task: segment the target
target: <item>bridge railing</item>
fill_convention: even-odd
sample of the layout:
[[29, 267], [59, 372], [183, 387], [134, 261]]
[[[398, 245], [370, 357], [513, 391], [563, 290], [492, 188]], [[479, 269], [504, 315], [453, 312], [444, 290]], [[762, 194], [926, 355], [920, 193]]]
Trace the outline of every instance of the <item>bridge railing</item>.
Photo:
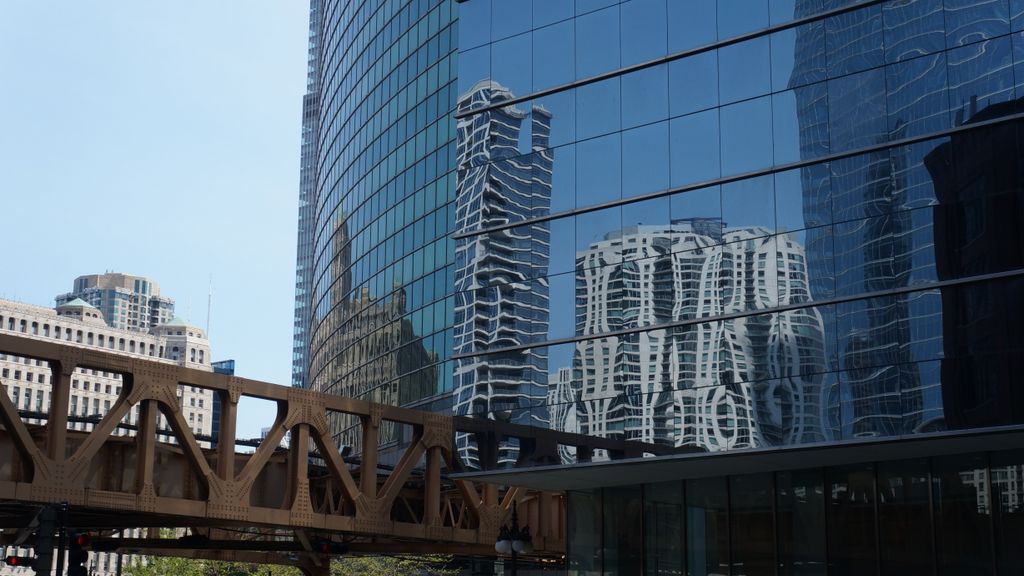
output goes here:
[[[203, 527], [265, 527], [345, 536], [357, 546], [359, 541], [435, 543], [436, 550], [491, 554], [500, 526], [507, 522], [514, 507], [531, 528], [537, 555], [562, 555], [565, 544], [565, 518], [563, 496], [447, 478], [447, 473], [465, 470], [456, 450], [456, 435], [471, 435], [482, 465], [494, 465], [500, 444], [516, 438], [519, 464], [556, 463], [560, 447], [572, 446], [582, 462], [599, 450], [615, 458], [668, 451], [665, 447], [591, 437], [487, 420], [451, 416], [391, 406], [184, 367], [159, 359], [133, 356], [0, 331], [0, 353], [46, 361], [52, 370], [51, 398], [43, 426], [27, 425], [6, 393], [0, 395], [0, 421], [6, 434], [0, 441], [0, 455], [8, 464], [0, 466], [0, 500], [30, 503], [66, 502], [75, 510], [87, 510], [95, 527], [178, 526]], [[72, 374], [80, 367], [121, 374], [122, 387], [111, 408], [86, 431], [68, 430]], [[184, 415], [176, 392], [181, 385], [209, 390], [218, 398], [220, 417], [215, 439], [197, 438]], [[265, 437], [251, 454], [236, 451], [240, 400], [244, 395], [276, 403], [277, 411]], [[331, 434], [331, 419], [340, 414], [359, 421], [361, 444], [357, 458], [347, 458]], [[404, 429], [398, 455], [388, 467], [380, 466], [379, 431], [385, 425]], [[126, 418], [136, 408], [137, 421], [124, 434]], [[170, 430], [157, 430], [157, 414], [162, 414]], [[174, 443], [158, 442], [159, 435], [172, 435]], [[288, 450], [279, 446], [286, 434], [291, 436]]]

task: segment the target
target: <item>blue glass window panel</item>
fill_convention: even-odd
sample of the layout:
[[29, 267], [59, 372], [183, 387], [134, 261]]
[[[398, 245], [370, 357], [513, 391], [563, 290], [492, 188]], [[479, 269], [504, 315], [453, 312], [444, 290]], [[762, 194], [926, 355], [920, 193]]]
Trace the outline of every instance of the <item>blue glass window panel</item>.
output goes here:
[[[621, 209], [616, 206], [576, 215], [577, 227], [576, 245], [577, 255], [577, 268], [579, 268], [580, 261], [579, 257], [581, 252], [590, 250], [600, 243], [621, 233], [622, 224], [621, 219]], [[609, 255], [618, 254], [619, 250], [611, 249], [605, 253]], [[609, 263], [613, 263], [615, 259], [613, 257]]]
[[524, 96], [531, 92], [532, 84], [531, 66], [529, 65], [532, 61], [532, 46], [530, 33], [517, 36], [498, 41], [492, 44], [492, 57], [491, 74], [492, 80], [509, 89], [513, 98]]
[[622, 219], [623, 229], [635, 226], [650, 226], [655, 225], [666, 226], [670, 224], [671, 216], [671, 202], [668, 196], [660, 197], [622, 205]]
[[576, 95], [577, 137], [581, 140], [619, 130], [620, 126], [621, 95], [620, 90], [620, 77], [616, 76], [602, 81], [581, 86], [576, 89]]
[[710, 110], [670, 120], [670, 131], [671, 183], [673, 187], [721, 177], [718, 114], [718, 110]]
[[[553, 275], [549, 279], [549, 322], [548, 339], [568, 338], [573, 336], [575, 332], [575, 273]], [[560, 248], [568, 248], [566, 244]]]
[[533, 0], [533, 24], [536, 29], [550, 24], [571, 18], [574, 14], [574, 0]]
[[[902, 433], [905, 425], [900, 387], [901, 379], [901, 367], [897, 365], [885, 365], [872, 369], [866, 366], [861, 368], [859, 363], [887, 357], [887, 344], [876, 343], [876, 338], [857, 332], [846, 338], [840, 337], [839, 345], [860, 343], [871, 348], [865, 351], [855, 347], [855, 352], [843, 354], [839, 362], [841, 366], [850, 365], [853, 370], [840, 372], [840, 387], [841, 437], [845, 439], [889, 437]], [[850, 556], [863, 557], [863, 553], [855, 549]], [[871, 468], [858, 474], [871, 474]], [[888, 349], [899, 345], [889, 344]]]
[[828, 81], [829, 105], [829, 130], [831, 145], [830, 150], [835, 153], [881, 143], [888, 139], [887, 128], [885, 73], [883, 69], [876, 69]]
[[577, 159], [577, 207], [585, 207], [620, 199], [621, 179], [621, 154], [620, 133], [614, 133], [609, 135], [580, 142], [576, 145]]
[[535, 100], [536, 105], [542, 107], [551, 114], [549, 142], [551, 146], [559, 146], [576, 140], [575, 119], [575, 91], [565, 90]]
[[765, 228], [764, 234], [771, 234], [776, 230], [773, 176], [768, 175], [724, 184], [722, 188], [722, 216], [725, 226], [732, 228]]
[[668, 152], [669, 136], [669, 122], [661, 122], [622, 132], [622, 163], [623, 197], [631, 197], [667, 189], [669, 185], [669, 156]]
[[1024, 30], [1024, 0], [1009, 0], [1009, 10], [1011, 22], [1011, 29], [1015, 32]]
[[458, 82], [460, 98], [467, 96], [476, 83], [490, 78], [490, 68], [491, 64], [490, 57], [491, 49], [490, 45], [486, 45], [461, 53], [458, 58], [459, 66]]
[[720, 108], [721, 122], [721, 148], [722, 152], [721, 165], [723, 175], [730, 175], [770, 167], [773, 161], [771, 97], [763, 97]]
[[578, 15], [590, 12], [616, 4], [622, 0], [576, 0], [576, 14]]
[[946, 36], [946, 45], [950, 48], [997, 37], [1009, 33], [1009, 17], [1007, 0], [944, 0]]
[[948, 126], [948, 104], [946, 64], [943, 52], [890, 65], [886, 69], [888, 90], [887, 99], [887, 106], [889, 118], [889, 130], [892, 138], [896, 139], [924, 134], [941, 130]]
[[862, 9], [831, 16], [826, 21], [826, 38], [828, 69], [828, 77], [835, 77], [882, 65], [884, 60], [881, 9], [879, 4]]
[[775, 174], [776, 212], [776, 220], [779, 230], [797, 230], [825, 225], [831, 223], [830, 177], [827, 165], [816, 165]]
[[717, 32], [717, 9], [716, 0], [690, 0], [683, 2], [673, 0], [667, 3], [668, 25], [668, 48], [669, 54], [712, 43], [718, 39]]
[[[834, 231], [832, 225], [805, 229], [801, 234], [806, 256], [811, 300], [816, 301], [832, 298], [835, 294], [834, 238]], [[830, 326], [830, 322], [825, 325]]]
[[549, 273], [553, 274], [569, 272], [575, 269], [575, 252], [574, 247], [576, 243], [575, 230], [575, 217], [569, 216], [549, 221], [550, 239], [551, 250], [548, 266]]
[[942, 0], [902, 0], [883, 4], [884, 37], [886, 62], [891, 63], [941, 51], [945, 46], [945, 29]]
[[682, 59], [669, 62], [670, 92], [670, 115], [677, 116], [717, 106], [719, 102], [718, 93], [718, 70], [717, 51], [712, 50]]
[[957, 126], [967, 121], [976, 113], [990, 106], [1013, 98], [1014, 84], [1010, 37], [1006, 36], [950, 50], [947, 54], [949, 82], [950, 111], [952, 123]]
[[897, 220], [898, 233], [893, 237], [897, 248], [894, 258], [894, 266], [897, 277], [896, 286], [909, 286], [938, 281], [936, 266], [934, 212], [931, 208], [921, 209], [895, 212], [892, 217]]
[[824, 10], [829, 11], [847, 7], [871, 2], [873, 0], [823, 0], [823, 6]]
[[620, 65], [619, 52], [619, 8], [615, 6], [578, 17], [575, 21], [576, 39], [576, 75], [578, 79], [589, 77], [617, 69]]
[[905, 349], [903, 356], [914, 362], [941, 359], [943, 352], [943, 342], [942, 301], [939, 289], [909, 293], [897, 297], [897, 304], [904, 316], [903, 320], [906, 324], [901, 335], [901, 345]]
[[770, 22], [774, 25], [786, 22], [820, 13], [822, 10], [821, 0], [769, 0]]
[[883, 150], [848, 158], [839, 159], [831, 162], [833, 201], [834, 216], [836, 221], [858, 220], [891, 212], [894, 208], [892, 193], [892, 167], [888, 150]]
[[828, 134], [828, 119], [827, 90], [824, 83], [820, 83], [772, 95], [774, 155], [774, 163], [778, 165], [815, 158], [827, 154], [829, 149]]
[[576, 207], [576, 189], [575, 180], [576, 176], [575, 155], [575, 146], [569, 145], [552, 149], [552, 168], [550, 206], [550, 212], [554, 213], [571, 210]]
[[641, 70], [622, 76], [622, 120], [623, 128], [629, 128], [666, 119], [668, 115], [668, 66], [663, 64]]
[[[908, 355], [901, 350], [901, 332], [900, 321], [906, 314], [905, 307], [899, 305], [894, 297], [880, 297], [844, 303], [836, 305], [839, 339], [840, 360], [842, 368], [879, 368], [906, 361]], [[872, 375], [880, 381], [875, 383], [889, 391], [899, 391], [899, 381], [888, 371], [875, 374], [870, 370], [855, 370], [863, 384], [868, 384]], [[861, 393], [860, 397], [866, 399], [872, 396]]]
[[[1015, 87], [1015, 98], [1019, 100], [1024, 97], [1024, 34], [1020, 33], [1014, 33], [1012, 37], [1012, 47], [1014, 67]], [[1022, 106], [1018, 101], [1018, 109]]]
[[712, 219], [721, 220], [722, 216], [721, 195], [721, 187], [716, 185], [677, 193], [670, 196], [671, 208], [671, 221], [676, 222], [691, 219]]
[[529, 31], [532, 26], [532, 3], [521, 1], [510, 2], [506, 0], [498, 0], [491, 5], [491, 35], [492, 41], [502, 39]]
[[904, 146], [893, 150], [892, 155], [894, 159], [894, 187], [893, 194], [897, 208], [902, 210], [932, 206], [938, 203], [934, 187], [934, 180], [925, 162], [951, 167], [952, 162], [948, 145], [949, 139], [943, 138]]
[[491, 23], [491, 0], [475, 0], [458, 4], [459, 48], [463, 51], [486, 44], [490, 41]]
[[537, 91], [568, 83], [575, 79], [574, 66], [575, 61], [574, 50], [574, 29], [572, 21], [567, 21], [533, 31], [533, 89]]
[[890, 215], [846, 222], [838, 223], [833, 226], [834, 234], [834, 256], [836, 280], [836, 292], [838, 296], [850, 296], [896, 288], [893, 265], [893, 237], [894, 221]]
[[767, 27], [769, 23], [769, 11], [768, 0], [718, 0], [718, 35], [720, 39], [726, 39]]
[[769, 39], [767, 35], [747, 41], [724, 47], [718, 50], [719, 66], [719, 93], [721, 102], [725, 104], [766, 94], [771, 91], [771, 73]]
[[771, 73], [773, 90], [779, 91], [824, 80], [826, 68], [824, 24], [821, 20], [771, 34]]
[[667, 17], [666, 0], [631, 0], [621, 5], [620, 10], [622, 42], [621, 47], [621, 65], [627, 66], [664, 56], [667, 51]]
[[[925, 431], [937, 431], [946, 429], [944, 414], [942, 375], [942, 363], [937, 361], [906, 364], [901, 366], [901, 371], [910, 372], [902, 377], [906, 385], [900, 392], [903, 399], [904, 425], [905, 433], [921, 433]], [[977, 559], [963, 560], [973, 567], [986, 564], [987, 560]], [[949, 565], [942, 559], [940, 565]], [[960, 555], [958, 551], [953, 553]]]

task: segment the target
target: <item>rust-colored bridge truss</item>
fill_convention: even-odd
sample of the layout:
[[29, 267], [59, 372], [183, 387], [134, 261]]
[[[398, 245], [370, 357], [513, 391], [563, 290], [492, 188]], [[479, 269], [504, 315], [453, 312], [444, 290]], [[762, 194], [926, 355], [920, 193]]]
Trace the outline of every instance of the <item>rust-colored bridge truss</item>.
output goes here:
[[[518, 444], [520, 463], [556, 461], [559, 446], [574, 446], [580, 460], [587, 460], [596, 448], [614, 457], [666, 452], [667, 448], [406, 409], [182, 367], [167, 361], [97, 350], [20, 334], [0, 334], [0, 353], [48, 361], [52, 371], [52, 395], [45, 426], [26, 425], [5, 392], [0, 394], [0, 502], [16, 511], [0, 517], [0, 528], [24, 527], [30, 505], [68, 502], [70, 526], [98, 532], [135, 527], [188, 527], [201, 541], [220, 543], [214, 546], [177, 545], [158, 540], [120, 540], [119, 549], [135, 552], [297, 565], [308, 573], [326, 572], [326, 562], [310, 543], [323, 539], [346, 542], [352, 552], [407, 553], [428, 552], [492, 556], [495, 538], [515, 507], [522, 522], [532, 529], [536, 556], [561, 557], [565, 550], [564, 496], [450, 479], [446, 474], [464, 469], [455, 449], [456, 433], [472, 434], [481, 455], [496, 454], [498, 443], [513, 438]], [[120, 373], [124, 382], [116, 402], [90, 432], [68, 430], [71, 377], [77, 367]], [[182, 385], [210, 390], [218, 397], [221, 411], [217, 439], [212, 448], [203, 448], [183, 416], [176, 390]], [[235, 451], [239, 400], [244, 395], [274, 401], [278, 414], [265, 438], [251, 454]], [[362, 444], [357, 459], [347, 459], [331, 437], [331, 413], [349, 415], [359, 422]], [[388, 436], [402, 438], [391, 447], [393, 465], [380, 466], [379, 429], [390, 426]], [[157, 412], [164, 414], [176, 443], [157, 442]], [[138, 406], [138, 423], [131, 435], [115, 435], [134, 406]], [[290, 449], [279, 449], [280, 440], [290, 431]]]

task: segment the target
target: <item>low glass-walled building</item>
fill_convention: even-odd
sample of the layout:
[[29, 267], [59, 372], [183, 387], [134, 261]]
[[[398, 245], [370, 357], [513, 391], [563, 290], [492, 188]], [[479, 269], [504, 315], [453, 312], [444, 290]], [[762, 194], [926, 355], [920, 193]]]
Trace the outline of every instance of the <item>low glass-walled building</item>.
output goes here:
[[686, 574], [721, 575], [864, 575], [868, 574], [933, 575], [1020, 574], [1022, 569], [1020, 543], [1024, 541], [1024, 451], [1011, 451], [875, 462], [725, 476], [704, 477], [569, 492], [569, 574], [665, 575]]

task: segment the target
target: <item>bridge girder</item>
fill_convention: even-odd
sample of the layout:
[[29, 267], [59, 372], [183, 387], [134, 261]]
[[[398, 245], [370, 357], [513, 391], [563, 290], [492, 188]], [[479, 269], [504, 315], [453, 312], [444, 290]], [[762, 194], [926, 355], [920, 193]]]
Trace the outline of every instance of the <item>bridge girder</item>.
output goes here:
[[[460, 553], [491, 553], [500, 526], [507, 522], [514, 508], [533, 532], [535, 555], [560, 556], [565, 552], [565, 517], [563, 494], [536, 492], [447, 478], [444, 473], [464, 470], [455, 447], [456, 433], [472, 435], [483, 454], [497, 454], [497, 444], [511, 437], [518, 440], [520, 462], [556, 462], [559, 446], [573, 446], [582, 462], [599, 449], [614, 457], [667, 452], [666, 447], [591, 437], [479, 419], [452, 417], [182, 367], [164, 360], [93, 349], [21, 334], [0, 333], [0, 352], [49, 362], [52, 372], [52, 397], [45, 426], [27, 426], [5, 393], [0, 395], [0, 501], [25, 504], [67, 502], [73, 511], [70, 521], [82, 528], [181, 527], [236, 529], [257, 526], [286, 531], [344, 535], [357, 544]], [[72, 375], [77, 367], [120, 373], [124, 382], [116, 402], [90, 432], [68, 430], [68, 408]], [[221, 415], [216, 446], [204, 448], [187, 425], [175, 391], [180, 384], [210, 390], [219, 398]], [[278, 410], [265, 440], [251, 453], [236, 453], [236, 429], [239, 401], [244, 395], [274, 402]], [[331, 435], [331, 417], [340, 414], [359, 421], [362, 443], [358, 465], [347, 461]], [[396, 426], [407, 431], [396, 462], [390, 471], [378, 468], [380, 426]], [[139, 408], [138, 425], [133, 437], [113, 434], [134, 406]], [[157, 442], [157, 412], [164, 415], [176, 444]], [[281, 450], [278, 443], [290, 432], [290, 449]]]

